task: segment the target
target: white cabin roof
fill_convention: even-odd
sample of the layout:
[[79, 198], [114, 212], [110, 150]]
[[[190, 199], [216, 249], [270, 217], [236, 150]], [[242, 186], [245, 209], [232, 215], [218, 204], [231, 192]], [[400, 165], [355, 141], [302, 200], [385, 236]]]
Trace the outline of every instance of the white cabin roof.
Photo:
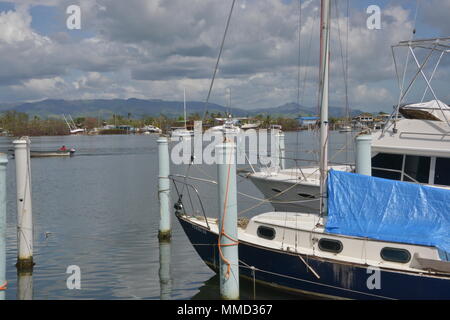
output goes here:
[[450, 126], [445, 122], [439, 121], [408, 119], [403, 119], [396, 122], [396, 131], [392, 122], [385, 131], [373, 132], [372, 152], [383, 152], [399, 154], [435, 156], [444, 157], [450, 157]]

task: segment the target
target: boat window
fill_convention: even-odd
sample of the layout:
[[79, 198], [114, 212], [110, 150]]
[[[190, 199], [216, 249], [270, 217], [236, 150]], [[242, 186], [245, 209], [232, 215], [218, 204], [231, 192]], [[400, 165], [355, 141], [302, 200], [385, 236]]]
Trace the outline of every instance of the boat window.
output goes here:
[[392, 262], [405, 263], [409, 262], [411, 259], [411, 255], [408, 250], [402, 249], [386, 247], [382, 249], [380, 254], [381, 254], [382, 259], [388, 261]]
[[257, 230], [257, 235], [262, 238], [270, 240], [272, 240], [276, 237], [275, 236], [276, 233], [274, 228], [272, 228], [264, 226], [259, 226]]
[[436, 158], [436, 163], [435, 172], [434, 183], [438, 185], [443, 185], [450, 186], [450, 158]]
[[[372, 165], [373, 169], [371, 174], [376, 177], [394, 180], [401, 180], [401, 173], [403, 162], [403, 155], [381, 153], [376, 155], [376, 156], [372, 158]], [[382, 170], [387, 169], [389, 170]]]
[[313, 195], [312, 195], [304, 193], [299, 193], [298, 195], [303, 198], [313, 199], [317, 198]]
[[278, 189], [274, 188], [272, 188], [272, 192], [273, 191], [276, 193], [281, 193], [282, 191]]
[[319, 240], [319, 249], [323, 251], [331, 252], [335, 253], [339, 253], [343, 250], [343, 246], [341, 242], [337, 240], [323, 238]]
[[412, 156], [407, 155], [405, 159], [404, 177], [404, 181], [416, 182], [423, 183], [429, 183], [429, 178], [430, 164], [431, 160], [430, 157]]

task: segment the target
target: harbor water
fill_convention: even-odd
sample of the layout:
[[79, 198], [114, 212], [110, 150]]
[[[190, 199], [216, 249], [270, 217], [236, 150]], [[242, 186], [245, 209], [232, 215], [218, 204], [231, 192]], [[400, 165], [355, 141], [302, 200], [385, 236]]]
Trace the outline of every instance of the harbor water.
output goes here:
[[[158, 172], [157, 135], [125, 135], [121, 136], [83, 136], [31, 137], [32, 151], [54, 150], [64, 145], [69, 148], [74, 147], [77, 151], [73, 158], [31, 158], [34, 234], [34, 260], [36, 264], [32, 275], [18, 275], [15, 265], [17, 257], [17, 229], [15, 186], [15, 162], [10, 157], [7, 169], [7, 268], [8, 288], [6, 292], [6, 300], [21, 299], [219, 299], [219, 279], [199, 258], [173, 215], [172, 220], [172, 240], [170, 244], [159, 244], [158, 237], [159, 216], [158, 201]], [[307, 150], [315, 149], [318, 134], [313, 132], [287, 133], [286, 138], [287, 157], [314, 159], [318, 155]], [[244, 280], [241, 284], [241, 299], [293, 299], [297, 297]], [[331, 137], [331, 156], [334, 161], [353, 161], [353, 143], [352, 134], [334, 132]], [[216, 167], [205, 165], [171, 165], [172, 174], [185, 174], [215, 181]], [[217, 188], [211, 184], [198, 184], [198, 188], [207, 216], [217, 217]], [[238, 177], [238, 191], [262, 199], [262, 195], [246, 178]], [[67, 282], [72, 273], [67, 273], [69, 266], [77, 266], [80, 271], [80, 289], [69, 289]], [[257, 205], [259, 201], [243, 196], [238, 196], [238, 212]], [[272, 206], [265, 204], [245, 212], [247, 217], [270, 210]], [[0, 141], [0, 151], [8, 152], [12, 145], [12, 138], [2, 137]], [[176, 192], [172, 189], [172, 203], [177, 202]], [[294, 162], [287, 160], [287, 166], [292, 166]], [[338, 148], [343, 150], [333, 158]], [[348, 141], [348, 150], [344, 147]]]

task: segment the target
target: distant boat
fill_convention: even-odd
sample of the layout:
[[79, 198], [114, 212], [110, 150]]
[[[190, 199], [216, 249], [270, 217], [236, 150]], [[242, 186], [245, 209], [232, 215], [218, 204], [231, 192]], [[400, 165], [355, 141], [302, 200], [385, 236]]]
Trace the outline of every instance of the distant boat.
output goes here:
[[238, 134], [240, 131], [240, 127], [237, 125], [240, 120], [245, 118], [234, 118], [230, 113], [227, 118], [216, 118], [217, 121], [221, 121], [224, 123], [221, 125], [215, 126], [210, 129], [213, 132], [222, 132], [225, 134]]
[[76, 150], [72, 148], [65, 151], [58, 150], [54, 151], [37, 151], [31, 150], [30, 152], [30, 156], [31, 158], [44, 157], [69, 157], [74, 155], [76, 151]]
[[144, 127], [141, 130], [145, 131], [143, 132], [146, 133], [144, 132], [151, 133], [161, 133], [162, 131], [161, 129], [155, 126], [151, 125], [148, 125]]
[[63, 117], [69, 129], [71, 135], [72, 134], [78, 134], [85, 133], [86, 130], [84, 129], [77, 128], [77, 127], [70, 114], [67, 118], [63, 113]]
[[351, 126], [342, 126], [339, 130], [340, 133], [352, 132], [352, 130]]
[[245, 130], [254, 129], [260, 128], [259, 127], [261, 124], [262, 123], [258, 121], [254, 123], [247, 123], [242, 125], [241, 128], [241, 129]]
[[184, 127], [180, 128], [172, 128], [171, 135], [171, 141], [177, 141], [189, 139], [195, 134], [192, 130], [188, 130], [187, 127], [187, 123], [186, 102], [186, 91], [184, 88]]

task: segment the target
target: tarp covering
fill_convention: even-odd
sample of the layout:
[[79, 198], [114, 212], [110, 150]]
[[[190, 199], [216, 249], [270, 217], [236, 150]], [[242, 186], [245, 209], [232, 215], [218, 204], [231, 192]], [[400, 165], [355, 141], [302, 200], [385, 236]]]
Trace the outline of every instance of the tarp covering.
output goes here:
[[329, 174], [328, 187], [328, 218], [325, 231], [331, 233], [362, 237], [388, 241], [422, 245], [433, 246], [450, 253], [450, 191], [411, 183], [396, 181], [332, 170]]

